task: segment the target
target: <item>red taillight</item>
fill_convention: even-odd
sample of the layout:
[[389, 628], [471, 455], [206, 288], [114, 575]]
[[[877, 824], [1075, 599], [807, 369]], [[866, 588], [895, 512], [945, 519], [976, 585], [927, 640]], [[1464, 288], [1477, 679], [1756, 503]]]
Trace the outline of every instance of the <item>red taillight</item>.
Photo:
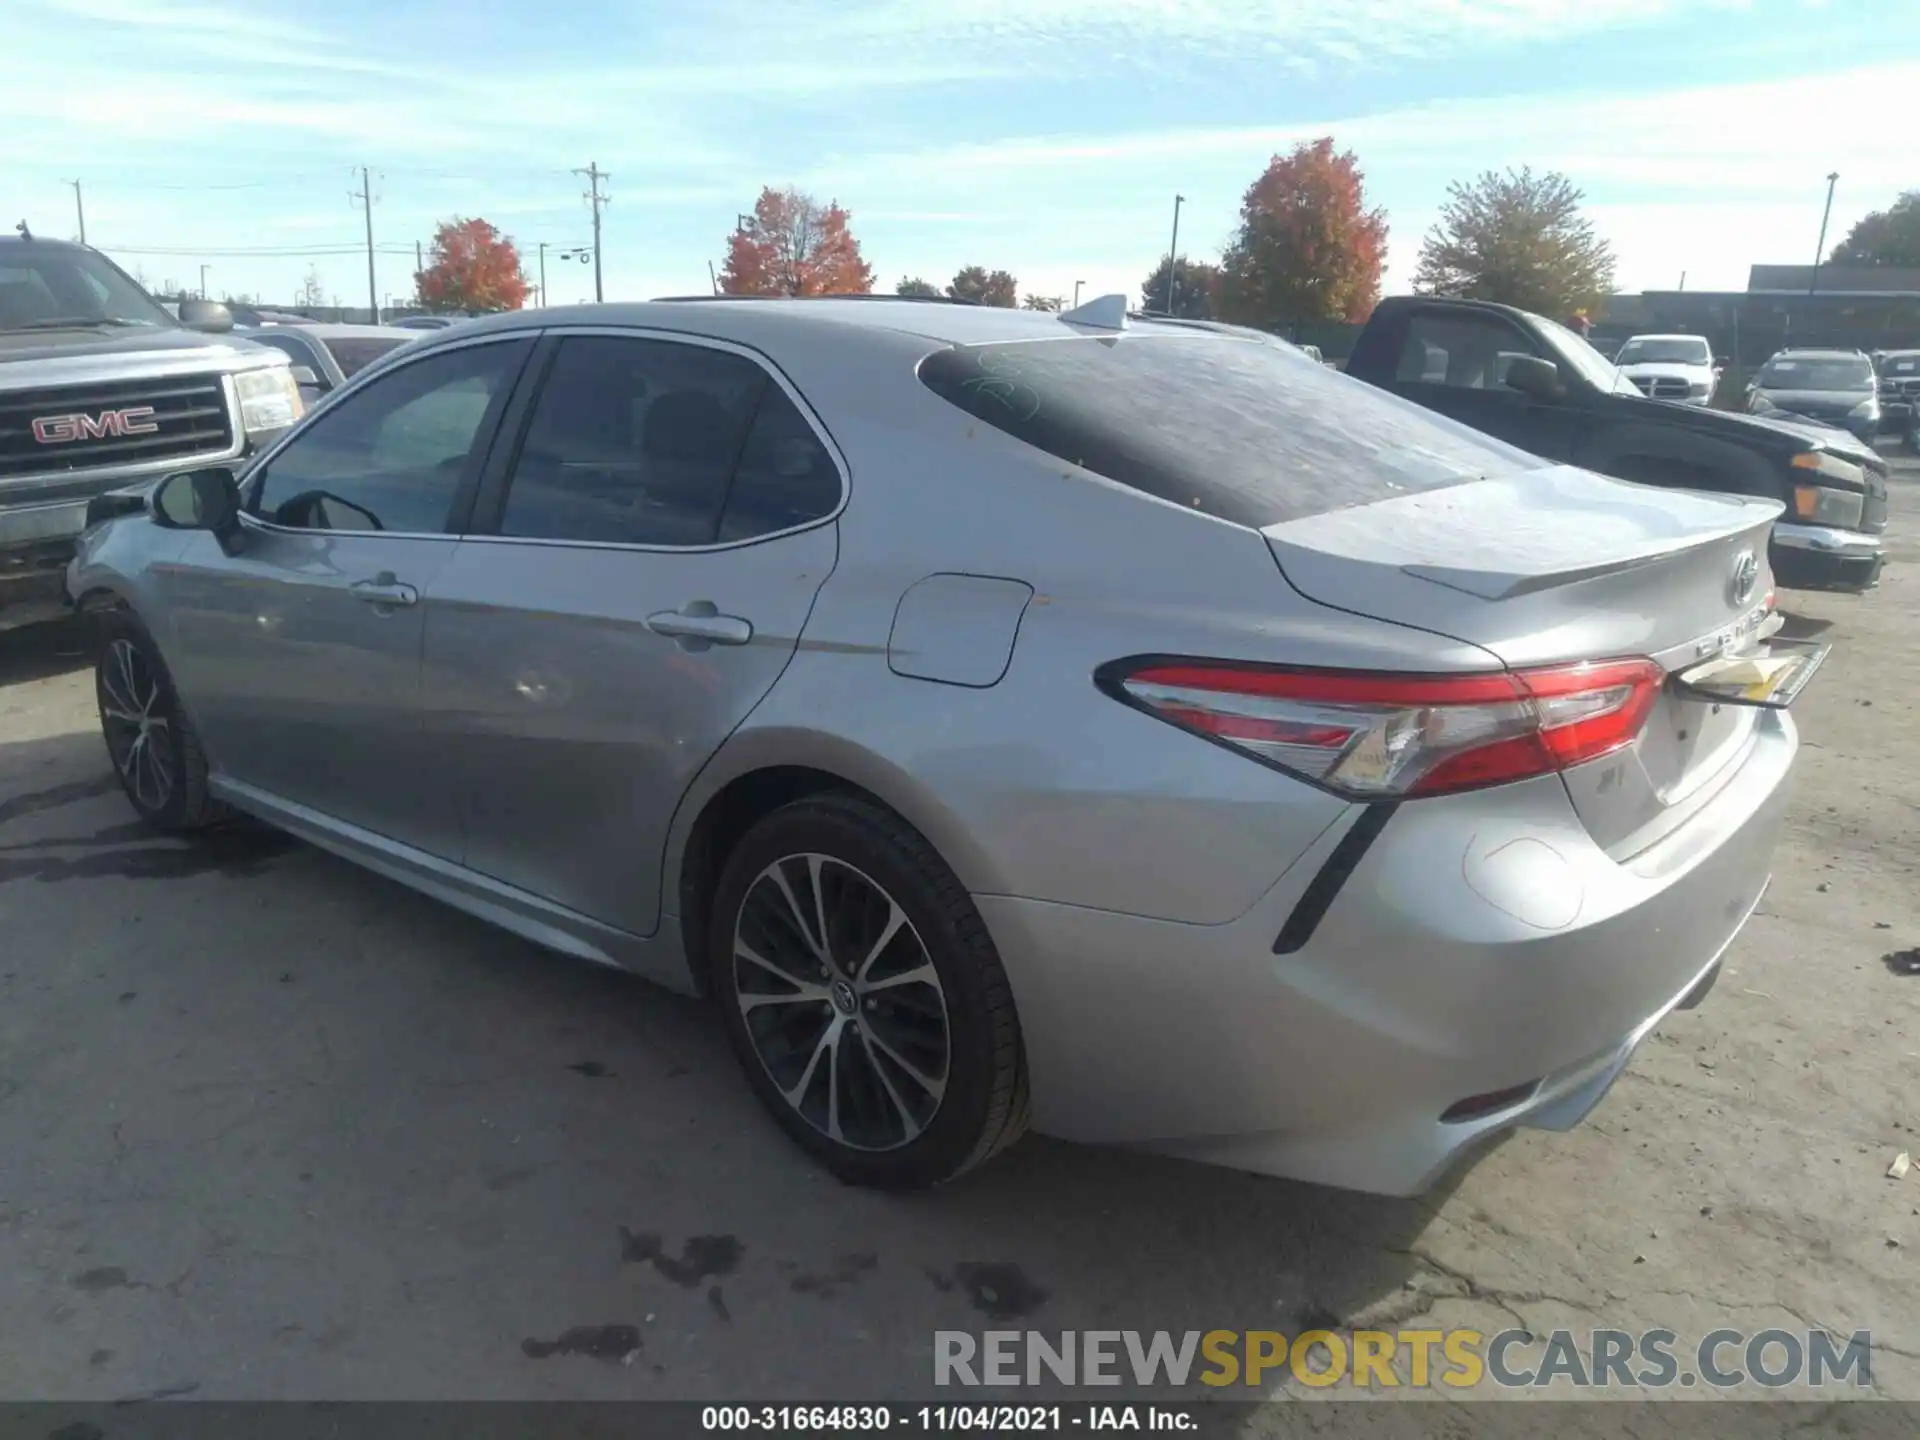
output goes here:
[[1201, 661], [1149, 661], [1115, 667], [1101, 677], [1108, 689], [1148, 713], [1357, 799], [1439, 794], [1494, 785], [1562, 770], [1628, 746], [1638, 737], [1666, 676], [1651, 659], [1627, 659], [1488, 674], [1428, 675], [1274, 668]]

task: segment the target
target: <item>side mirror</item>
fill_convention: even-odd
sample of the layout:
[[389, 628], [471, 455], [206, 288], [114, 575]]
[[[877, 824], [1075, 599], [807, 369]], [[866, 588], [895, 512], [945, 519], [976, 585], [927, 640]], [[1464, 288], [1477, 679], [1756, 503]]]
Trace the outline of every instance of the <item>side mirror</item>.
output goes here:
[[213, 533], [228, 553], [234, 553], [240, 532], [239, 518], [241, 506], [238, 483], [232, 471], [222, 466], [176, 473], [163, 479], [150, 495], [149, 507], [155, 524], [167, 529], [205, 531]]
[[233, 317], [227, 306], [221, 303], [195, 298], [181, 300], [178, 309], [179, 322], [186, 328], [206, 333], [227, 333], [234, 329]]
[[1508, 364], [1504, 380], [1506, 386], [1539, 401], [1555, 401], [1563, 397], [1565, 392], [1556, 363], [1538, 357], [1521, 355], [1514, 357]]
[[323, 389], [327, 388], [326, 384], [309, 365], [292, 365], [291, 375], [297, 387]]

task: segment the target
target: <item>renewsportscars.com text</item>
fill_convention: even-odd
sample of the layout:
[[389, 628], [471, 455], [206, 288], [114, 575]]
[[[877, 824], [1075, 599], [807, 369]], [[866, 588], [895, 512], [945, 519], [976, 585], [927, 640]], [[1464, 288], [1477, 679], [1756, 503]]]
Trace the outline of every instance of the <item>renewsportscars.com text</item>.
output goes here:
[[1037, 1385], [1167, 1387], [1269, 1387], [1289, 1379], [1308, 1386], [1371, 1389], [1446, 1387], [1465, 1390], [1487, 1382], [1502, 1388], [1538, 1388], [1560, 1384], [1580, 1388], [1788, 1386], [1871, 1388], [1871, 1333], [1863, 1330], [1843, 1338], [1823, 1330], [1715, 1330], [1688, 1345], [1671, 1329], [1560, 1331], [1541, 1336], [1517, 1329], [1498, 1332], [1436, 1328], [1340, 1332], [1318, 1329], [1291, 1335], [1276, 1331], [1066, 1331], [935, 1332], [934, 1381], [942, 1387]]

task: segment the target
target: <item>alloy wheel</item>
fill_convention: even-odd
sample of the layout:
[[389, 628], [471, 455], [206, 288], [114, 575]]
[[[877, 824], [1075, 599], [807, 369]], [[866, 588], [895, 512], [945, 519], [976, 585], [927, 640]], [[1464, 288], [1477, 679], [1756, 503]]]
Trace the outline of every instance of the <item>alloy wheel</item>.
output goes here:
[[837, 1143], [863, 1151], [893, 1151], [917, 1140], [940, 1109], [949, 1077], [951, 1037], [945, 992], [925, 944], [897, 900], [867, 874], [828, 855], [808, 853], [787, 856], [767, 866], [749, 886], [737, 912], [733, 940], [733, 987], [753, 1050], [787, 1104], [813, 1128]]
[[100, 660], [100, 678], [102, 723], [109, 752], [131, 798], [142, 808], [153, 813], [164, 809], [173, 794], [175, 782], [171, 727], [158, 677], [138, 646], [126, 639], [114, 639]]

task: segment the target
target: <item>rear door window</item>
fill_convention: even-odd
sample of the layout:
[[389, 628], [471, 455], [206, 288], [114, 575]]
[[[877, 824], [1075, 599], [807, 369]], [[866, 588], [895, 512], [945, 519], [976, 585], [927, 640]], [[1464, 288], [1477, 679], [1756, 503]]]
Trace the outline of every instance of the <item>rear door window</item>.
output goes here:
[[1353, 505], [1547, 463], [1271, 343], [1213, 334], [1163, 334], [956, 346], [930, 355], [920, 364], [919, 377], [934, 393], [973, 416], [1055, 457], [1146, 494], [1232, 522], [1259, 528]]
[[561, 341], [513, 472], [500, 529], [502, 535], [547, 540], [672, 547], [702, 546], [715, 543], [731, 477], [769, 380], [762, 369], [744, 356], [706, 346], [644, 338], [577, 336]]

